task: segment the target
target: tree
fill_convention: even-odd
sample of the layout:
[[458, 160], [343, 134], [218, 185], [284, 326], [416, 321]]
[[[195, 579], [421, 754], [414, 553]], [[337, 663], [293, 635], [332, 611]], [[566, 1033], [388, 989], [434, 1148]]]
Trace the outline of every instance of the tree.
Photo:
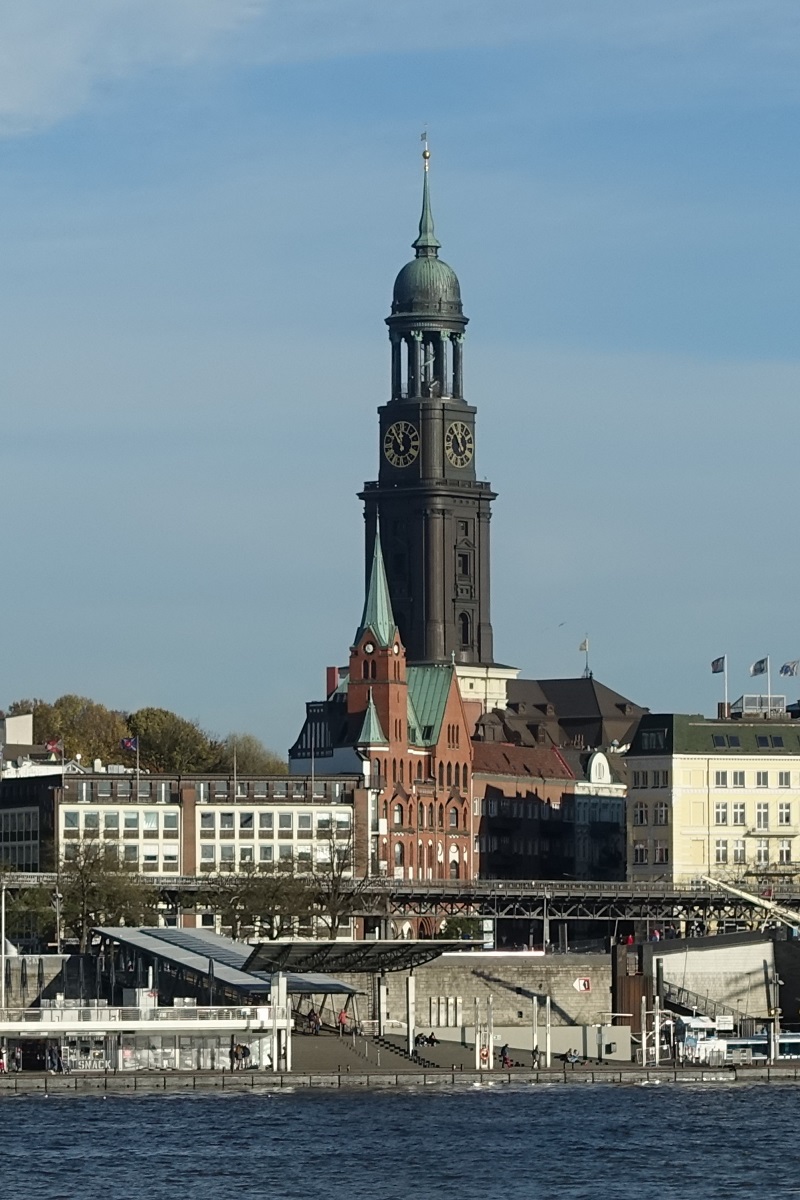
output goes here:
[[275, 752], [269, 749], [254, 735], [231, 733], [220, 743], [218, 758], [212, 769], [228, 774], [232, 773], [235, 752], [237, 772], [243, 775], [284, 774], [288, 772], [288, 763]]
[[440, 932], [436, 934], [436, 938], [465, 940], [474, 939], [480, 939], [482, 935], [482, 923], [479, 918], [466, 916], [451, 916], [446, 919]]
[[89, 765], [95, 759], [118, 759], [121, 739], [127, 736], [128, 730], [124, 715], [88, 698], [67, 693], [51, 704], [40, 699], [15, 701], [8, 708], [9, 715], [33, 712], [33, 734], [35, 743], [42, 744], [52, 739], [63, 741], [65, 758], [74, 758], [78, 753]]
[[245, 929], [257, 935], [264, 936], [271, 940], [279, 937], [287, 920], [309, 914], [313, 904], [313, 894], [305, 880], [278, 866], [259, 866], [245, 863], [238, 872], [220, 872], [211, 877], [197, 898], [197, 903], [213, 908], [220, 917], [223, 927], [229, 929], [233, 938], [238, 938]]
[[139, 925], [153, 920], [157, 910], [158, 898], [156, 889], [146, 885], [129, 869], [120, 864], [116, 850], [97, 841], [88, 840], [69, 844], [70, 855], [60, 867], [58, 884], [61, 895], [61, 912], [64, 925], [79, 940], [81, 953], [86, 953], [92, 928], [101, 925]]
[[130, 735], [139, 738], [140, 765], [148, 771], [176, 773], [207, 771], [211, 769], [218, 752], [217, 747], [195, 721], [189, 721], [168, 710], [162, 708], [148, 707], [132, 713], [128, 718], [127, 724]]
[[[325, 925], [330, 939], [335, 940], [343, 923], [349, 920], [359, 909], [359, 899], [369, 882], [367, 878], [353, 878], [354, 855], [353, 832], [351, 824], [346, 836], [336, 836], [340, 832], [331, 828], [327, 837], [320, 845], [324, 850], [324, 859], [315, 861], [311, 877], [317, 914]], [[317, 850], [321, 849], [318, 841]]]
[[7, 905], [6, 931], [9, 938], [13, 940], [34, 936], [37, 941], [52, 936], [55, 931], [54, 893], [52, 888], [41, 885], [20, 889]]

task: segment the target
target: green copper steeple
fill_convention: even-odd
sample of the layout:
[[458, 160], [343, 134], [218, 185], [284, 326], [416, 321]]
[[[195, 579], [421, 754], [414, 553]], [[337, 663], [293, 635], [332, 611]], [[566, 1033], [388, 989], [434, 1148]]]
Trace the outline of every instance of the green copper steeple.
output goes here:
[[354, 645], [358, 642], [366, 631], [370, 630], [380, 645], [387, 647], [393, 642], [396, 630], [380, 540], [380, 530], [376, 527], [373, 556], [368, 587], [361, 622], [355, 638]]
[[423, 152], [424, 170], [423, 199], [422, 210], [419, 227], [419, 235], [412, 245], [416, 252], [416, 257], [437, 257], [441, 245], [435, 236], [434, 227], [430, 203], [428, 177], [430, 154], [427, 143], [427, 137], [424, 136], [425, 147]]
[[388, 741], [383, 731], [374, 702], [372, 688], [370, 688], [367, 708], [363, 724], [356, 744], [366, 746], [388, 745]]

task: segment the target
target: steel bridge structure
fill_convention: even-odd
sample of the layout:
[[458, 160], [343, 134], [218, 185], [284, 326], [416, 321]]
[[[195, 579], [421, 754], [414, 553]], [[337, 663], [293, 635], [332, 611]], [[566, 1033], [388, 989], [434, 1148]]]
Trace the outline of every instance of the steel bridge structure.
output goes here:
[[[763, 894], [731, 893], [708, 879], [689, 884], [570, 881], [483, 880], [467, 881], [423, 881], [372, 879], [347, 881], [336, 885], [350, 892], [349, 914], [357, 917], [388, 918], [471, 916], [501, 919], [581, 921], [753, 921], [764, 918]], [[209, 892], [210, 878], [149, 875], [137, 876], [144, 883], [157, 889], [166, 908], [190, 907], [197, 892]], [[11, 893], [36, 886], [58, 889], [58, 876], [54, 873], [31, 874], [7, 873], [1, 878], [4, 888]], [[800, 908], [800, 886], [787, 882], [768, 889], [768, 899], [780, 901], [788, 907]]]

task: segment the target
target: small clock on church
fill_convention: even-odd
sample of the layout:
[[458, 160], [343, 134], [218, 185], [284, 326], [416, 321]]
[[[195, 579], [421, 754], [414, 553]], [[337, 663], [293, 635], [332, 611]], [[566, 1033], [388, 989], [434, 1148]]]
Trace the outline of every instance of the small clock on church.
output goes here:
[[474, 441], [473, 434], [469, 426], [463, 422], [457, 421], [450, 424], [445, 434], [445, 450], [447, 458], [453, 466], [462, 468], [468, 465], [472, 459], [474, 451]]
[[411, 465], [419, 454], [420, 442], [419, 432], [413, 424], [407, 421], [399, 421], [392, 424], [386, 431], [383, 442], [383, 451], [386, 458], [391, 465], [402, 468]]

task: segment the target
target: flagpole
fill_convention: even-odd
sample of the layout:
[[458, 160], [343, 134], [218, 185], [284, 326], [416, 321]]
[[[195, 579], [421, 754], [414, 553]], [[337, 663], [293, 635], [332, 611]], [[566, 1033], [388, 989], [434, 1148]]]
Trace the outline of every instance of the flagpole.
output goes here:
[[727, 652], [724, 657], [724, 710], [726, 718], [729, 714], [728, 705], [728, 677]]
[[136, 741], [136, 798], [137, 804], [139, 797], [140, 773], [139, 736], [137, 734]]
[[771, 678], [770, 657], [768, 654], [767, 659], [767, 673], [768, 695], [768, 708], [767, 713], [768, 717], [771, 716]]

